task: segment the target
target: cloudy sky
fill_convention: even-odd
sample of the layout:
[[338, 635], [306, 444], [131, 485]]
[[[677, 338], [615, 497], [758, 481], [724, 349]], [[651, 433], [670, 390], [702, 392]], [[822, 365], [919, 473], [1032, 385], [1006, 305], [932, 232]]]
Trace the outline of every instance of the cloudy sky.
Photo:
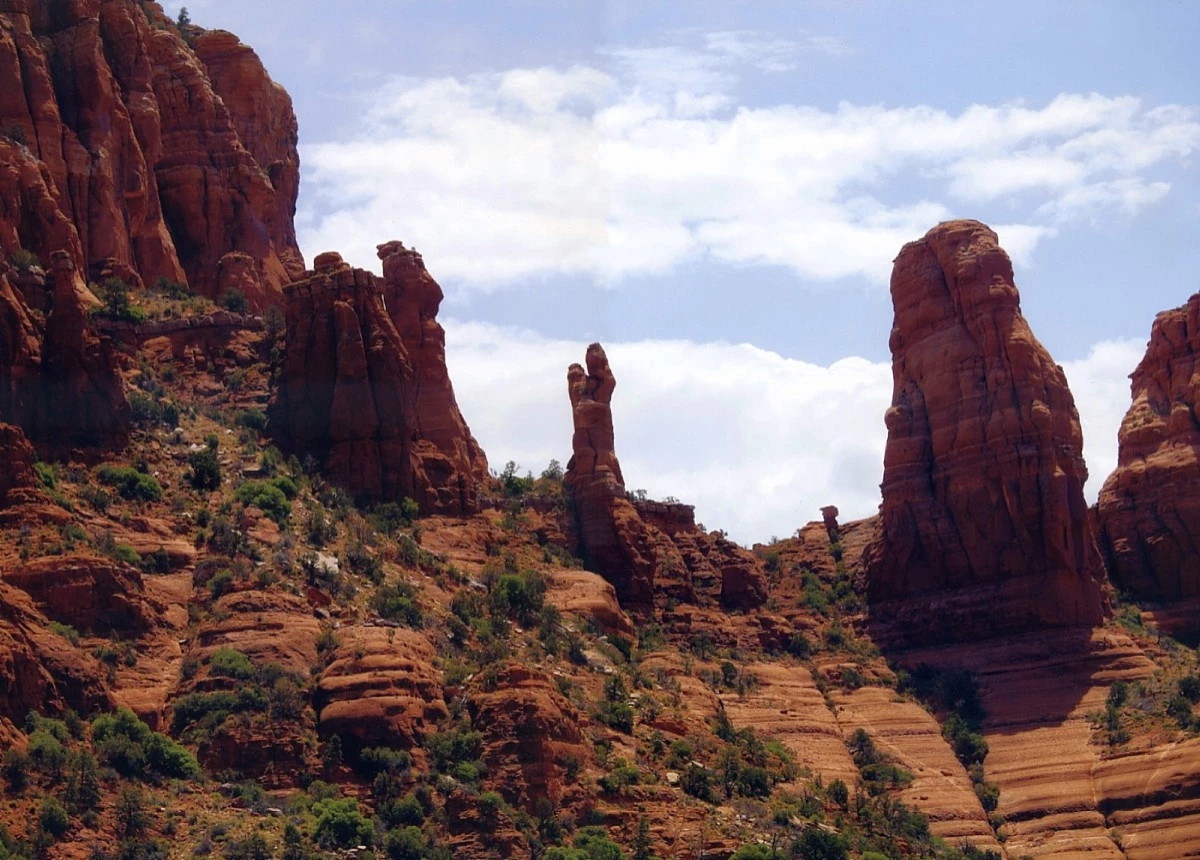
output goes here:
[[944, 218], [973, 217], [990, 223], [1013, 258], [1024, 311], [1036, 333], [1066, 370], [1083, 417], [1091, 499], [1115, 462], [1117, 426], [1129, 400], [1127, 376], [1140, 358], [1155, 312], [1183, 303], [1200, 285], [1200, 54], [1200, 4], [1188, 2], [738, 2], [351, 2], [192, 0], [186, 4], [195, 23], [232, 30], [254, 47], [294, 99], [301, 129], [302, 182], [297, 228], [306, 257], [334, 248], [360, 267], [376, 268], [375, 244], [396, 237], [419, 249], [448, 296], [441, 311], [459, 404], [496, 468], [511, 459], [534, 471], [571, 455], [565, 369], [593, 339], [605, 343], [618, 383], [614, 404], [618, 451], [629, 486], [695, 503], [699, 519], [745, 542], [786, 535], [834, 502], [848, 519], [876, 510], [885, 432], [881, 415], [891, 399], [889, 266], [899, 247]]

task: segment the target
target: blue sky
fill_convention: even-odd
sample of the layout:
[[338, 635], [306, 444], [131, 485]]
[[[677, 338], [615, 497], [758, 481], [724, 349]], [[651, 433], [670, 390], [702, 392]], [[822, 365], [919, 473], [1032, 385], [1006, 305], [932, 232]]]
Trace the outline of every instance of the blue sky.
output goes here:
[[1155, 312], [1181, 304], [1200, 286], [1199, 65], [1200, 5], [1188, 2], [892, 3], [351, 3], [198, 1], [187, 4], [196, 24], [231, 29], [259, 52], [272, 76], [291, 92], [300, 122], [302, 177], [298, 230], [305, 255], [336, 248], [355, 264], [374, 268], [374, 244], [396, 237], [420, 249], [448, 295], [441, 311], [460, 405], [495, 466], [511, 458], [537, 471], [551, 456], [566, 461], [570, 432], [562, 375], [592, 338], [606, 343], [619, 381], [614, 408], [619, 455], [631, 485], [695, 502], [701, 519], [746, 542], [789, 533], [830, 501], [856, 517], [877, 505], [883, 440], [882, 412], [890, 399], [888, 274], [898, 247], [946, 217], [974, 217], [992, 224], [1013, 257], [1025, 315], [1070, 378], [1083, 417], [1092, 497], [1115, 460], [1115, 431], [1129, 400], [1126, 377], [1140, 356]]

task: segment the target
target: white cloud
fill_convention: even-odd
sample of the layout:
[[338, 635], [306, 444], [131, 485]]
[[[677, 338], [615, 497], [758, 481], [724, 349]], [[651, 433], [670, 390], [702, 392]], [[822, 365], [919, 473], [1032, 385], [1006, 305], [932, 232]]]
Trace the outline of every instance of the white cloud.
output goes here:
[[[675, 340], [604, 344], [618, 382], [613, 404], [617, 451], [629, 489], [644, 488], [654, 497], [675, 496], [697, 507], [697, 518], [709, 528], [723, 528], [743, 544], [789, 534], [818, 515], [821, 505], [837, 504], [845, 521], [877, 512], [886, 430], [882, 419], [892, 394], [891, 364], [850, 357], [825, 367], [791, 359], [746, 344], [702, 343]], [[447, 321], [447, 359], [462, 412], [497, 470], [509, 459], [536, 474], [553, 458], [565, 465], [571, 454], [572, 424], [565, 377], [568, 364], [582, 361], [587, 344], [546, 338], [534, 333], [482, 323]], [[1128, 376], [1145, 346], [1133, 340], [1098, 343], [1084, 359], [1064, 363], [1081, 416], [1091, 477], [1085, 490], [1090, 503], [1116, 461], [1116, 431], [1129, 402]]]
[[394, 236], [423, 249], [447, 281], [487, 290], [541, 276], [582, 275], [606, 283], [631, 275], [664, 274], [683, 263], [711, 258], [738, 263], [781, 265], [811, 279], [858, 277], [885, 283], [895, 250], [940, 219], [971, 214], [984, 204], [1008, 204], [1011, 235], [1022, 237], [1024, 258], [1058, 225], [1103, 211], [1131, 216], [1169, 193], [1169, 183], [1143, 173], [1172, 164], [1200, 148], [1200, 118], [1195, 108], [1173, 105], [1148, 108], [1136, 98], [1065, 94], [1038, 108], [1022, 103], [972, 106], [955, 115], [929, 106], [840, 105], [832, 111], [799, 104], [744, 106], [735, 97], [739, 71], [751, 68], [782, 74], [813, 37], [789, 40], [739, 32], [711, 33], [700, 50], [676, 46], [607, 49], [592, 67], [517, 69], [462, 78], [394, 79], [374, 94], [364, 128], [349, 141], [306, 146], [301, 240], [309, 254], [336, 248], [357, 265], [375, 266], [374, 244]]
[[[723, 528], [744, 543], [785, 535], [819, 516], [820, 506], [836, 502], [846, 517], [871, 515], [877, 508], [886, 433], [882, 417], [891, 397], [891, 365], [851, 357], [825, 367], [794, 360], [745, 344], [648, 341], [604, 344], [618, 383], [613, 403], [617, 450], [629, 489], [645, 488], [653, 497], [675, 496], [697, 507], [697, 518], [709, 528]], [[572, 421], [566, 386], [566, 367], [583, 359], [586, 343], [548, 339], [527, 331], [449, 320], [447, 326], [447, 359], [462, 412], [496, 469], [510, 459], [538, 474], [553, 457], [565, 465], [571, 454]]]
[[1088, 504], [1095, 502], [1101, 485], [1116, 466], [1118, 445], [1117, 434], [1122, 420], [1131, 403], [1131, 394], [1129, 376], [1143, 357], [1146, 347], [1146, 341], [1131, 338], [1101, 342], [1092, 347], [1087, 358], [1062, 363], [1080, 415], [1084, 440], [1084, 455], [1089, 471], [1089, 479], [1084, 489]]

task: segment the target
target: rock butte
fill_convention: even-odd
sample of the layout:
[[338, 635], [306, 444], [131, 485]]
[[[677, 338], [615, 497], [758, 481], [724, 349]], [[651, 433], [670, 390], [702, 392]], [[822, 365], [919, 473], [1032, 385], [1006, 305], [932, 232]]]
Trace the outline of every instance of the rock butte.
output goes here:
[[[1181, 307], [1158, 314], [1153, 324], [1146, 354], [1131, 376], [1132, 403], [1122, 422], [1119, 433], [1118, 465], [1101, 488], [1098, 505], [1100, 543], [1114, 584], [1141, 599], [1153, 601], [1193, 601], [1200, 596], [1200, 293]], [[1177, 620], [1195, 632], [1200, 626], [1194, 611], [1181, 614]]]
[[[445, 367], [442, 330], [433, 317], [442, 294], [415, 256], [396, 241], [379, 247], [386, 275], [383, 283], [371, 273], [350, 267], [333, 251], [317, 256], [313, 275], [288, 286], [285, 292], [286, 342], [277, 384], [270, 405], [271, 433], [283, 451], [316, 458], [326, 475], [357, 498], [377, 502], [413, 498], [425, 513], [469, 513], [477, 509], [478, 482], [486, 473], [486, 460], [459, 413]], [[392, 319], [404, 322], [404, 337]]]
[[961, 641], [1051, 627], [1095, 625], [1102, 621], [1107, 607], [1101, 590], [1102, 571], [1081, 489], [1087, 477], [1078, 414], [1063, 373], [1035, 337], [1021, 314], [1010, 261], [991, 230], [975, 220], [937, 224], [923, 239], [905, 245], [895, 262], [890, 287], [896, 314], [891, 336], [894, 392], [886, 417], [887, 431], [879, 539], [866, 551], [867, 591], [873, 620], [901, 642]]

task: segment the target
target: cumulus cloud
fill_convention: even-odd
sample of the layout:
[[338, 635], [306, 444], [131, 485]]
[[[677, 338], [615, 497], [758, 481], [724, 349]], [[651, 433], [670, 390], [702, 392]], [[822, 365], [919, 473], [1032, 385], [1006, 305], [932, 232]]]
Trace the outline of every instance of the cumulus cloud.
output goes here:
[[1117, 434], [1122, 420], [1131, 403], [1130, 375], [1145, 353], [1146, 341], [1130, 338], [1100, 342], [1091, 348], [1086, 358], [1062, 363], [1079, 411], [1084, 439], [1084, 455], [1089, 471], [1089, 479], [1084, 489], [1088, 503], [1095, 502], [1101, 486], [1117, 464]]
[[299, 233], [309, 253], [336, 247], [359, 266], [375, 266], [374, 243], [399, 236], [437, 261], [438, 274], [454, 285], [490, 289], [538, 278], [571, 275], [609, 283], [631, 276], [668, 274], [679, 265], [707, 260], [782, 266], [813, 280], [861, 277], [883, 283], [896, 249], [938, 220], [987, 205], [1004, 205], [1011, 223], [1001, 231], [1018, 264], [1027, 262], [1037, 244], [1068, 224], [1106, 212], [1129, 218], [1168, 195], [1171, 183], [1156, 174], [1200, 149], [1200, 112], [1186, 105], [1147, 106], [1135, 97], [1063, 94], [1044, 104], [973, 105], [956, 114], [927, 106], [840, 105], [830, 110], [802, 104], [749, 105], [738, 100], [739, 78], [747, 73], [785, 75], [804, 51], [838, 52], [812, 35], [786, 39], [741, 32], [708, 33], [695, 45], [605, 48], [590, 65], [510, 70], [461, 78], [395, 78], [369, 96], [372, 107], [351, 140], [304, 147], [305, 193]]
[[[723, 528], [744, 544], [785, 536], [818, 516], [821, 505], [838, 504], [844, 519], [868, 516], [877, 511], [886, 433], [883, 418], [892, 390], [890, 365], [849, 356], [826, 367], [788, 358], [750, 345], [672, 340], [604, 344], [618, 382], [613, 407], [618, 454], [629, 489], [644, 488], [654, 497], [674, 496], [697, 507], [697, 518], [710, 528]], [[497, 469], [510, 459], [537, 475], [553, 458], [565, 465], [571, 454], [572, 424], [564, 374], [569, 363], [583, 361], [586, 343], [545, 338], [532, 332], [482, 323], [447, 321], [447, 358], [459, 402], [472, 429]], [[1143, 347], [1130, 340], [1097, 344], [1086, 358], [1065, 365], [1083, 421], [1089, 467], [1089, 501], [1116, 461], [1116, 431], [1129, 399], [1127, 377]]]

